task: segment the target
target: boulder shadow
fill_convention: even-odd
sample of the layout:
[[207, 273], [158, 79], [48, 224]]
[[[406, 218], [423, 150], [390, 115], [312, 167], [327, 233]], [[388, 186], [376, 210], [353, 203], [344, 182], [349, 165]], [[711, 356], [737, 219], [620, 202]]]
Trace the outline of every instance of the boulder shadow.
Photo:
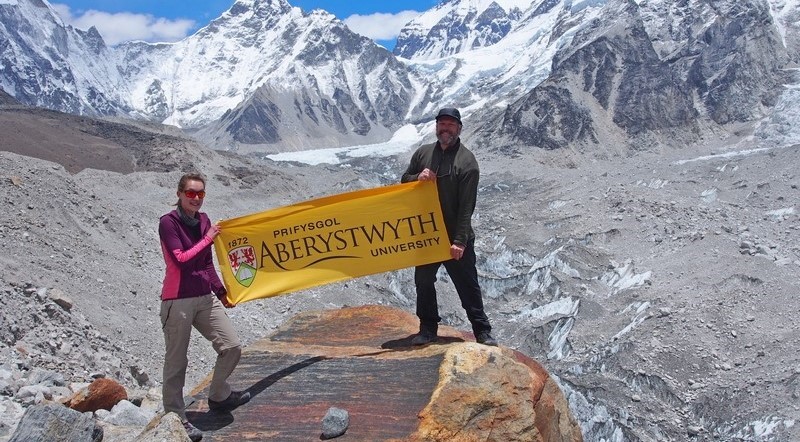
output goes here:
[[412, 345], [411, 341], [417, 334], [413, 334], [406, 337], [388, 341], [382, 343], [380, 348], [401, 351], [409, 351], [418, 348], [422, 348], [429, 345], [443, 345], [461, 342], [465, 342], [464, 338], [448, 336], [439, 336], [436, 342], [428, 344], [417, 346]]
[[186, 413], [189, 422], [203, 432], [218, 430], [228, 426], [234, 422], [234, 417], [230, 411], [212, 411], [210, 410], [205, 412], [197, 411], [190, 411]]
[[[235, 420], [231, 410], [209, 410], [205, 411], [188, 411], [186, 414], [189, 421], [201, 431], [214, 431], [219, 430], [232, 424]], [[240, 407], [245, 407], [254, 400], [257, 395], [261, 393], [277, 381], [313, 364], [329, 358], [322, 356], [316, 356], [304, 360], [276, 372], [262, 379], [244, 390], [251, 394], [250, 402], [241, 405]]]

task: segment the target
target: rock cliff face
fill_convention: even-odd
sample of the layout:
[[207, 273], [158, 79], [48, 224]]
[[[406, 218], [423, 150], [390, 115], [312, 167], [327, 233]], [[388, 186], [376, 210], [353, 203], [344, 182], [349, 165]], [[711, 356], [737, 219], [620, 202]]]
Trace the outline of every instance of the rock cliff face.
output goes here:
[[581, 441], [582, 437], [580, 428], [570, 411], [564, 396], [553, 378], [536, 361], [514, 350], [477, 344], [472, 337], [449, 327], [440, 327], [440, 343], [422, 347], [411, 347], [410, 340], [417, 329], [417, 319], [401, 309], [379, 306], [364, 306], [298, 314], [270, 337], [247, 347], [239, 365], [231, 378], [235, 389], [248, 389], [254, 397], [250, 402], [229, 414], [211, 413], [206, 404], [208, 377], [194, 392], [199, 399], [189, 410], [189, 419], [199, 428], [213, 435], [214, 440], [242, 440], [246, 437], [266, 437], [277, 440], [311, 440], [319, 438], [322, 418], [331, 406], [348, 410], [350, 422], [346, 435], [355, 440], [399, 440], [428, 441], [477, 440], [516, 441]]
[[556, 53], [550, 77], [507, 108], [502, 116], [481, 126], [488, 132], [497, 127], [505, 145], [524, 145], [549, 149], [591, 145], [629, 143], [632, 147], [641, 144], [642, 137], [675, 130], [690, 138], [706, 125], [722, 125], [752, 121], [761, 117], [775, 104], [787, 79], [784, 67], [790, 59], [766, 2], [756, 1], [732, 3], [698, 2], [689, 6], [609, 1], [601, 13], [576, 32], [571, 41]]

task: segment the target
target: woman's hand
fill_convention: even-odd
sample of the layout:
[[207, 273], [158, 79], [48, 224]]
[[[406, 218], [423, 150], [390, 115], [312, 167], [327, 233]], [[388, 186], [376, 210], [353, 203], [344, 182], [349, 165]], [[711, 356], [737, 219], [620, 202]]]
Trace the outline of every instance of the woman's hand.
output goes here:
[[219, 298], [222, 304], [227, 308], [232, 308], [236, 306], [230, 302], [227, 297], [228, 296], [223, 296]]
[[216, 224], [212, 224], [206, 234], [206, 236], [213, 240], [220, 232], [220, 226]]
[[227, 288], [222, 287], [216, 294], [216, 296], [220, 301], [226, 308], [231, 308], [235, 307], [235, 304], [231, 303], [228, 299], [226, 294], [228, 293]]

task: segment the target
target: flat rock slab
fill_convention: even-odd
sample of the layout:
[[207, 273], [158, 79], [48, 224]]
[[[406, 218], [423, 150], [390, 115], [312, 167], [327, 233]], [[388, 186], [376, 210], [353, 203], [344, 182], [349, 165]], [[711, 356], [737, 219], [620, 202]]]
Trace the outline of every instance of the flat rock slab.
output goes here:
[[[249, 403], [231, 412], [218, 412], [207, 410], [208, 377], [194, 394], [199, 398], [187, 411], [188, 419], [206, 434], [204, 440], [221, 441], [264, 440], [299, 441], [320, 440], [322, 432], [322, 420], [331, 406], [349, 411], [350, 423], [347, 432], [336, 440], [379, 440], [404, 439], [415, 432], [419, 424], [418, 414], [428, 403], [439, 378], [438, 372], [444, 352], [410, 347], [410, 340], [416, 332], [416, 318], [399, 310], [368, 307], [299, 314], [271, 336], [248, 347], [230, 380], [234, 389], [251, 391], [252, 398]], [[443, 327], [441, 345], [462, 341], [467, 337], [454, 330]]]
[[[207, 411], [206, 400], [198, 401], [188, 412], [189, 419], [215, 441], [273, 440], [290, 441], [320, 440], [322, 430], [322, 420], [331, 405], [346, 410], [350, 416], [350, 425], [342, 440], [377, 440], [402, 439], [414, 433], [418, 425], [418, 413], [426, 406], [437, 381], [441, 355], [398, 361], [354, 357], [329, 359], [310, 355], [284, 355], [265, 352], [245, 355], [233, 377], [234, 389], [249, 389], [253, 397], [249, 403], [229, 413]], [[207, 398], [207, 390], [199, 395]]]

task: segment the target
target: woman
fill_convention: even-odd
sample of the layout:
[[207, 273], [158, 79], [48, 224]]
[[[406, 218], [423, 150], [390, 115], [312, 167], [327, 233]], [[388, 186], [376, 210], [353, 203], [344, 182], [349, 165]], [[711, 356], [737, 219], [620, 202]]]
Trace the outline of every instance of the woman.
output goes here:
[[209, 389], [208, 405], [211, 410], [230, 410], [250, 400], [250, 393], [246, 391], [232, 391], [227, 379], [236, 367], [241, 355], [241, 344], [224, 308], [231, 307], [226, 298], [227, 291], [218, 276], [213, 264], [211, 247], [213, 240], [219, 233], [219, 226], [211, 224], [208, 215], [199, 211], [205, 198], [205, 176], [191, 172], [182, 176], [178, 184], [176, 209], [160, 217], [159, 232], [161, 246], [166, 265], [166, 273], [162, 287], [160, 316], [166, 347], [163, 374], [163, 404], [165, 412], [174, 412], [179, 415], [191, 439], [195, 441], [202, 439], [202, 433], [188, 422], [183, 395], [188, 359], [187, 354], [192, 327], [196, 328], [211, 344], [218, 355]]

